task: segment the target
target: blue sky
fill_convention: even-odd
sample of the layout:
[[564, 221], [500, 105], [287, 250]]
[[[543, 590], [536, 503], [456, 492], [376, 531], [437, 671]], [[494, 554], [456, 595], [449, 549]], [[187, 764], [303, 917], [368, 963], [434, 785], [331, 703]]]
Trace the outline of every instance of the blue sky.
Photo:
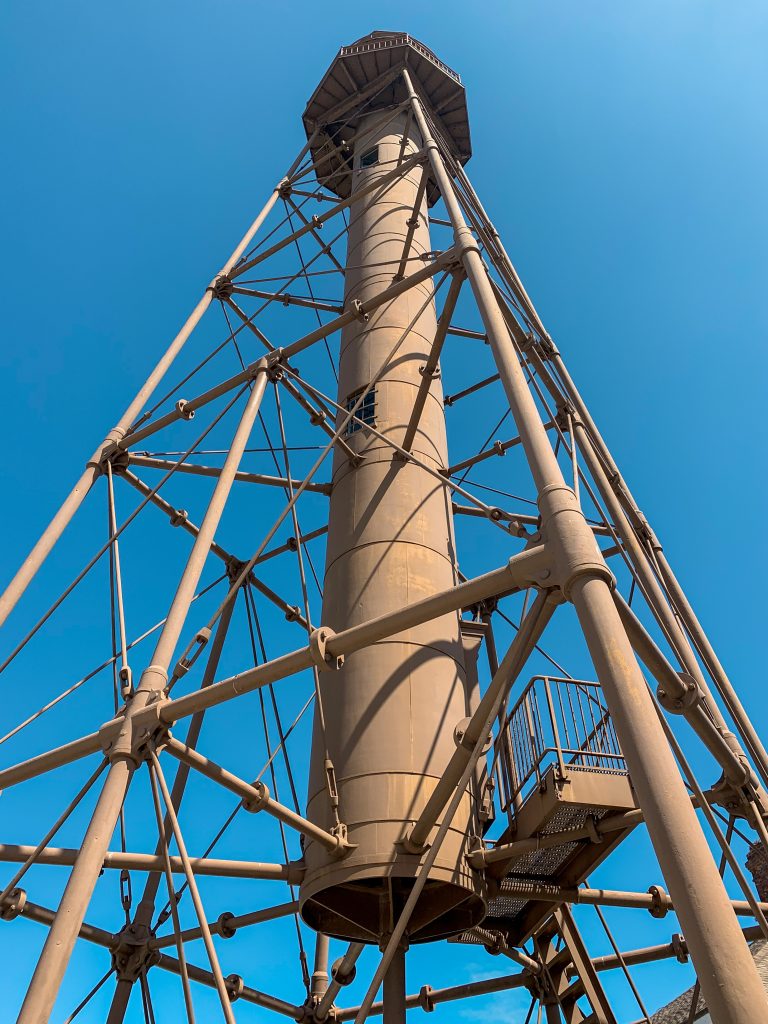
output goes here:
[[[2, 278], [6, 283], [0, 382], [8, 442], [2, 477], [3, 579], [10, 577], [78, 473], [303, 142], [300, 114], [337, 48], [376, 28], [408, 31], [461, 73], [468, 92], [474, 154], [467, 170], [642, 507], [653, 524], [759, 729], [768, 708], [762, 677], [765, 476], [762, 455], [765, 436], [768, 93], [765, 56], [768, 16], [762, 4], [556, 2], [468, 5], [388, 4], [384, 24], [373, 7], [345, 2], [271, 10], [254, 3], [31, 3], [5, 7], [0, 34], [2, 162]], [[106, 640], [103, 576], [86, 586], [6, 676], [3, 724], [10, 727], [101, 658]], [[186, 549], [160, 522], [149, 536], [152, 552], [125, 538], [130, 626], [135, 634], [161, 617]], [[3, 651], [10, 649], [103, 538], [103, 507], [85, 509], [8, 625]], [[297, 968], [284, 968], [283, 945], [294, 941], [287, 923], [244, 938], [228, 970], [241, 970], [254, 985], [290, 999]], [[483, 953], [441, 947], [414, 953], [408, 990], [505, 971]], [[94, 710], [86, 694], [24, 742], [8, 746], [3, 764], [91, 729], [109, 715], [108, 680]], [[50, 822], [58, 794], [49, 780], [5, 793], [7, 842], [33, 842]], [[20, 996], [43, 930], [22, 920], [2, 928], [11, 953], [0, 969], [4, 990]], [[602, 871], [601, 884], [643, 889], [658, 880], [642, 842], [633, 839]], [[53, 1020], [62, 1020], [108, 965], [103, 951], [79, 950]], [[676, 965], [638, 970], [651, 1010], [687, 984], [691, 972]], [[245, 551], [280, 508], [277, 502], [248, 506], [228, 528]], [[668, 940], [675, 923], [612, 917], [632, 945]], [[483, 1003], [441, 1008], [443, 1021], [463, 1021], [518, 1006], [515, 996], [498, 996]], [[488, 430], [470, 403], [449, 425], [471, 450]], [[479, 537], [467, 532], [465, 571], [488, 567]], [[31, 872], [30, 899], [54, 901], [61, 886]], [[445, 353], [446, 391], [465, 372], [462, 349]], [[567, 617], [555, 638], [586, 673]], [[233, 729], [243, 745], [232, 757], [248, 773], [248, 722]], [[156, 1007], [176, 1005], [177, 987], [158, 986]], [[204, 839], [213, 801], [203, 818], [187, 822], [195, 839]], [[60, 793], [75, 791], [83, 774], [63, 770]], [[299, 642], [282, 626], [268, 654]], [[212, 885], [207, 898], [218, 914], [230, 896]], [[96, 999], [81, 1019], [103, 1021], [105, 1001]], [[199, 510], [201, 492], [190, 489], [175, 499]], [[624, 1021], [640, 1015], [617, 988]], [[237, 1005], [242, 1021], [264, 1019], [262, 1011]], [[278, 858], [278, 848], [242, 853], [230, 855]], [[286, 718], [302, 706], [298, 694], [287, 696]], [[75, 845], [81, 818], [60, 845]], [[216, 721], [210, 739], [222, 741], [224, 725]], [[243, 667], [236, 650], [224, 668]], [[136, 999], [129, 1020], [142, 1020]]]

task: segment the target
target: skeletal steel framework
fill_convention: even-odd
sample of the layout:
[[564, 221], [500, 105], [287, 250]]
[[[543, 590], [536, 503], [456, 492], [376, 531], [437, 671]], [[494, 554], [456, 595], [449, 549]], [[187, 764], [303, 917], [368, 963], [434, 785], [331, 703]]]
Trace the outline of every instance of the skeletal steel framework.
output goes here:
[[[606, 971], [621, 971], [645, 1021], [650, 1019], [631, 967], [667, 958], [690, 959], [714, 1021], [731, 1024], [768, 1020], [768, 1003], [746, 940], [768, 935], [768, 923], [730, 845], [743, 829], [768, 849], [768, 756], [644, 516], [638, 507], [463, 169], [471, 148], [461, 79], [418, 41], [397, 33], [375, 33], [340, 51], [304, 113], [308, 141], [128, 408], [88, 461], [84, 473], [1, 598], [0, 619], [6, 619], [85, 499], [107, 502], [108, 538], [1, 665], [8, 668], [97, 564], [108, 564], [112, 655], [5, 733], [7, 743], [59, 712], [98, 672], [114, 672], [115, 712], [103, 725], [91, 710], [91, 731], [0, 770], [3, 791], [79, 763], [85, 782], [36, 845], [0, 845], [0, 860], [20, 863], [0, 895], [1, 916], [42, 922], [49, 930], [17, 1019], [24, 1024], [49, 1020], [77, 940], [104, 948], [107, 971], [68, 1019], [86, 1010], [96, 991], [114, 978], [109, 1024], [123, 1021], [133, 992], [152, 1021], [152, 985], [163, 972], [179, 976], [177, 1019], [195, 1020], [196, 986], [216, 990], [224, 1020], [232, 1022], [242, 1001], [303, 1022], [404, 1020], [406, 1010], [521, 988], [548, 1021], [617, 1021], [602, 980]], [[155, 508], [194, 539], [163, 621], [129, 640], [126, 544]], [[220, 940], [282, 918], [295, 918], [302, 974], [291, 1001], [250, 986], [262, 978], [223, 973]], [[510, 958], [516, 972], [407, 994], [405, 966], [409, 945], [446, 940]], [[611, 954], [591, 956], [577, 917], [579, 907], [620, 907], [678, 916], [683, 934], [646, 949], [621, 948], [610, 931]], [[636, 829], [647, 831], [667, 888], [620, 892], [589, 887], [588, 875]], [[277, 820], [284, 857], [273, 863], [211, 855], [241, 810]], [[289, 884], [290, 900], [210, 920], [200, 892], [212, 878], [239, 896], [242, 880]], [[268, 762], [253, 782], [231, 770], [235, 757], [254, 778], [252, 751], [235, 750], [222, 728], [207, 742], [211, 719], [241, 707], [263, 733]], [[570, 605], [594, 669], [594, 678], [573, 678], [541, 645]], [[485, 437], [487, 401], [501, 393], [485, 443], [454, 463], [451, 409], [471, 401]], [[239, 487], [260, 495], [243, 534], [259, 545], [244, 559], [223, 545], [221, 522]], [[211, 306], [223, 312], [224, 338], [201, 351], [159, 400], [157, 390]], [[200, 838], [200, 794], [192, 780], [236, 797], [235, 807], [210, 842]], [[290, 737], [315, 705], [306, 804], [291, 772]], [[72, 867], [55, 911], [28, 898], [25, 889], [53, 866]], [[382, 950], [359, 1006], [345, 1006], [342, 996], [367, 945]], [[118, 928], [86, 922], [93, 896], [110, 886], [119, 870]], [[718, 773], [701, 785], [675, 733], [681, 716]], [[472, 529], [488, 569], [467, 579], [457, 567], [463, 529]], [[188, 476], [212, 489], [192, 514], [166, 496]], [[95, 799], [81, 842], [71, 849], [50, 845], [61, 829]], [[291, 677], [306, 681], [294, 722], [284, 727], [279, 704]], [[257, 430], [273, 471], [243, 469]], [[239, 639], [231, 653], [236, 611], [245, 613], [254, 658]], [[128, 849], [149, 820], [156, 831], [153, 853]], [[441, 376], [455, 342], [459, 371], [444, 397]], [[187, 946], [202, 941], [207, 967], [189, 962]], [[314, 973], [306, 966], [307, 925], [315, 931]], [[527, 498], [506, 491], [508, 477], [527, 479]], [[237, 426], [220, 449], [206, 449], [221, 433], [234, 416]], [[728, 868], [745, 899], [731, 899], [722, 879]], [[326, 537], [324, 593], [314, 563]], [[292, 797], [283, 804], [277, 791], [279, 762]], [[142, 499], [122, 521], [118, 513], [132, 490]], [[329, 972], [330, 942], [349, 943]], [[220, 668], [228, 650], [241, 668], [229, 677]], [[144, 822], [132, 831], [128, 787]], [[325, 504], [331, 508], [311, 530], [301, 524]], [[500, 442], [498, 412], [517, 432]], [[234, 375], [219, 369], [234, 353], [241, 363]], [[270, 494], [281, 502], [266, 532]], [[702, 826], [723, 853], [718, 868]], [[213, 561], [224, 569], [211, 583], [204, 578]], [[525, 509], [488, 504], [488, 494]], [[500, 660], [495, 639], [511, 637]], [[473, 373], [492, 358], [492, 374]], [[328, 343], [340, 335], [338, 360]]]

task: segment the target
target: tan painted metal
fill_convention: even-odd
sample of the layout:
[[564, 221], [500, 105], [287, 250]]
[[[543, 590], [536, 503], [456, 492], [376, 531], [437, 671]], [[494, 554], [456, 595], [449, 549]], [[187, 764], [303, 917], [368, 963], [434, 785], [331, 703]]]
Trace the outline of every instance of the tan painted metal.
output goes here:
[[[466, 682], [458, 615], [454, 610], [352, 654], [339, 672], [320, 675], [326, 735], [316, 714], [307, 816], [328, 831], [334, 824], [327, 788], [326, 745], [334, 766], [340, 813], [354, 850], [340, 861], [312, 841], [306, 843], [307, 872], [300, 895], [304, 920], [329, 934], [373, 942], [390, 929], [418, 871], [420, 858], [398, 844], [424, 806], [455, 749], [453, 728], [467, 713]], [[362, 460], [357, 466], [336, 453], [330, 502], [323, 622], [338, 631], [457, 585], [450, 497], [445, 488], [421, 467], [405, 461], [363, 428], [352, 431], [346, 440]], [[345, 307], [387, 288], [409, 239], [406, 280], [431, 248], [421, 168], [416, 165], [392, 185], [384, 186], [350, 221]], [[474, 924], [485, 911], [480, 876], [464, 860], [472, 810], [467, 796], [435, 862], [413, 918], [410, 942], [445, 935]], [[427, 279], [374, 312], [366, 323], [356, 320], [341, 332], [339, 403], [347, 407], [382, 368], [403, 331], [429, 296], [434, 284]], [[434, 303], [429, 302], [375, 386], [372, 409], [376, 429], [402, 446], [437, 329]], [[353, 192], [388, 173], [404, 145], [405, 156], [420, 149], [421, 141], [404, 111], [382, 127], [380, 115], [370, 115], [358, 128], [352, 186]], [[439, 379], [433, 379], [411, 447], [413, 454], [438, 470], [448, 465], [442, 393]], [[359, 164], [368, 153], [378, 162], [366, 168]]]

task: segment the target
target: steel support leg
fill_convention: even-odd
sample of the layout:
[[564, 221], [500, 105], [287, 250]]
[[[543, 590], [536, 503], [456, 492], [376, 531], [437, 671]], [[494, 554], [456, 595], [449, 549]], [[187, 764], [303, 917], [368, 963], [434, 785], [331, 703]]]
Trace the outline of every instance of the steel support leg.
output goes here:
[[54, 1003], [82, 921], [100, 871], [126, 790], [130, 773], [129, 761], [133, 755], [132, 718], [151, 703], [167, 683], [169, 666], [204, 566], [207, 555], [261, 403], [266, 385], [266, 375], [262, 371], [256, 378], [204, 517], [155, 649], [151, 665], [144, 671], [138, 688], [127, 708], [121, 731], [112, 745], [113, 762], [79, 857], [76, 862], [53, 926], [34, 974], [18, 1024], [38, 1024], [47, 1020]]
[[[650, 567], [646, 553], [637, 542], [630, 519], [642, 526], [644, 522], [632, 495], [569, 373], [557, 348], [552, 345], [550, 357], [576, 410], [575, 427], [587, 435], [581, 447], [585, 456], [594, 449], [602, 479], [595, 480], [619, 534], [627, 546], [630, 558], [643, 581], [652, 610], [676, 647], [687, 671], [694, 675], [705, 694], [716, 725], [726, 728], [719, 708], [712, 698], [688, 639], [674, 615]], [[768, 754], [672, 570], [652, 530], [650, 544], [653, 548], [666, 586], [681, 618], [699, 650], [718, 689], [751, 752], [763, 779], [768, 785]], [[486, 226], [490, 249], [496, 249], [499, 269], [518, 295], [542, 338], [548, 339], [547, 333], [498, 235], [463, 169], [459, 166], [457, 170], [459, 180]], [[617, 515], [613, 502], [620, 506], [621, 514]], [[609, 484], [603, 466], [611, 478]], [[550, 389], [556, 400], [559, 395]]]
[[383, 1018], [384, 1024], [405, 1024], [406, 1018], [406, 970], [405, 965], [406, 951], [401, 945], [396, 951], [384, 976], [383, 985]]
[[[214, 680], [235, 604], [233, 600], [224, 610], [219, 620], [200, 688], [211, 685]], [[152, 922], [158, 891], [162, 878], [162, 872], [150, 872], [147, 877], [143, 893], [132, 922], [135, 929], [149, 928]], [[107, 1019], [105, 1024], [123, 1024], [133, 986], [131, 981], [118, 979]], [[178, 812], [183, 796], [190, 770], [188, 766], [180, 762], [172, 787], [171, 798], [174, 809]], [[204, 712], [199, 712], [191, 718], [186, 738], [187, 745], [195, 748], [202, 727]], [[164, 829], [164, 838], [159, 839], [155, 849], [156, 855], [161, 855], [172, 834], [170, 823], [166, 815]]]
[[563, 592], [574, 604], [621, 743], [655, 851], [671, 893], [715, 1024], [747, 1024], [768, 1015], [768, 1000], [689, 799], [611, 595], [606, 567], [593, 541], [591, 552], [586, 543], [587, 526], [571, 489], [566, 484], [525, 379], [475, 241], [466, 224], [438, 146], [432, 134], [407, 70], [402, 73], [410, 89], [415, 117], [452, 225], [456, 243], [481, 315], [539, 495], [544, 534], [561, 567]]
[[18, 1024], [44, 1024], [49, 1020], [56, 998], [108, 848], [127, 789], [132, 769], [127, 760], [121, 759], [111, 766], [83, 841], [80, 853], [73, 868], [35, 970], [18, 1018]]

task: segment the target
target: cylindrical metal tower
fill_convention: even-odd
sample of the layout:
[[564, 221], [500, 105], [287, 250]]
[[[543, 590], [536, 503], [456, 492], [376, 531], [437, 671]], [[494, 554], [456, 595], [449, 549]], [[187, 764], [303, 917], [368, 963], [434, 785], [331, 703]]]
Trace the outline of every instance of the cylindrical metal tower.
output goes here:
[[[7, 821], [37, 828], [37, 846], [2, 840], [0, 864], [19, 864], [0, 894], [0, 918], [36, 920], [50, 929], [18, 1018], [20, 1024], [44, 1024], [54, 1015], [68, 962], [79, 939], [103, 947], [109, 970], [68, 1018], [77, 1015], [116, 976], [108, 1024], [120, 1024], [138, 987], [145, 1018], [152, 1015], [151, 986], [180, 981], [188, 1021], [195, 1020], [191, 982], [215, 990], [227, 1024], [239, 1000], [305, 1024], [367, 1020], [382, 1012], [385, 1024], [404, 1024], [407, 1010], [524, 988], [548, 1020], [617, 1022], [600, 979], [602, 972], [690, 954], [710, 1017], [718, 1024], [768, 1021], [768, 1002], [746, 938], [768, 937], [768, 922], [730, 846], [749, 825], [768, 852], [768, 756], [725, 674], [462, 168], [471, 152], [464, 91], [459, 77], [420, 42], [405, 34], [375, 32], [340, 50], [303, 115], [309, 139], [117, 424], [0, 600], [0, 620], [12, 609], [90, 489], [104, 488], [109, 516], [108, 626], [114, 654], [67, 688], [0, 738], [4, 745], [112, 665], [115, 715], [101, 725], [101, 699], [92, 698], [89, 732], [0, 766]], [[147, 590], [123, 585], [122, 532], [147, 505], [195, 538], [164, 618], [130, 642], [124, 608]], [[314, 930], [314, 973], [309, 977], [302, 925], [295, 927], [302, 986], [282, 976], [283, 993], [265, 992], [229, 969], [253, 958], [241, 931], [300, 914]], [[581, 913], [591, 905], [676, 913], [682, 934], [657, 945], [593, 957], [580, 930]], [[457, 984], [405, 986], [408, 945], [444, 938], [473, 948], [506, 955], [521, 971]], [[443, 408], [497, 385], [500, 394], [516, 435], [490, 445], [450, 465]], [[644, 830], [656, 854], [631, 872], [660, 869], [669, 892], [643, 875], [640, 891], [615, 891], [583, 885], [634, 829]], [[279, 702], [291, 676], [317, 684], [306, 812], [297, 795], [291, 762], [310, 697], [285, 729]], [[15, 787], [88, 758], [100, 762], [52, 826]], [[225, 506], [250, 527], [253, 500], [235, 493], [239, 485], [285, 490], [286, 503], [255, 549], [232, 551], [223, 530]], [[204, 313], [220, 305], [228, 335], [158, 401], [152, 396]], [[228, 878], [236, 900], [256, 880], [287, 883], [291, 901], [216, 917], [202, 900], [218, 900]], [[487, 341], [470, 358], [460, 349], [459, 390], [443, 400], [438, 358], [448, 333]], [[198, 785], [217, 788], [224, 822], [209, 841], [193, 828], [188, 849], [181, 825], [197, 815]], [[268, 350], [223, 380], [213, 360], [242, 331]], [[271, 606], [292, 621], [294, 647], [267, 658], [259, 615]], [[21, 882], [37, 887], [48, 866], [73, 868], [55, 910], [29, 900]], [[701, 784], [671, 725], [684, 718], [719, 773]], [[328, 437], [323, 446], [289, 444], [281, 394]], [[340, 332], [339, 363], [315, 365], [318, 382], [299, 374], [293, 358]], [[217, 847], [227, 832], [230, 851], [256, 850], [251, 813], [267, 843], [281, 834], [280, 863], [233, 859]], [[466, 579], [457, 572], [453, 513], [487, 532], [479, 567], [459, 530]], [[304, 559], [318, 580], [307, 542], [327, 535], [323, 610], [310, 599]], [[253, 724], [243, 698], [275, 684], [261, 710], [266, 764], [256, 776]], [[336, 1004], [359, 960], [377, 962], [359, 1006]], [[565, 639], [581, 664], [589, 653], [595, 678], [575, 677], [542, 647]], [[96, 555], [0, 666], [9, 666], [100, 558]], [[494, 459], [513, 447], [513, 490], [522, 474], [529, 497], [495, 486]], [[705, 819], [746, 899], [732, 899], [697, 816]], [[245, 454], [277, 455], [270, 428], [280, 437], [285, 476], [252, 471]], [[241, 407], [226, 453], [200, 446], [227, 413]], [[170, 500], [187, 474], [216, 480], [210, 492], [189, 488], [191, 515]], [[246, 626], [253, 662], [220, 679], [225, 643], [241, 658]], [[315, 515], [319, 498], [329, 501], [328, 521], [304, 533], [295, 503]], [[296, 338], [290, 309], [315, 309], [319, 326]], [[130, 813], [144, 795], [152, 804], [115, 836], [130, 786]], [[297, 476], [289, 453], [321, 447], [312, 467]], [[440, 199], [443, 238], [431, 242], [428, 206]], [[255, 236], [280, 200], [287, 216], [258, 242]], [[265, 311], [281, 318], [272, 343], [255, 320]], [[565, 631], [543, 634], [569, 603], [575, 613]], [[293, 805], [282, 804], [277, 758], [283, 758]], [[186, 946], [201, 940], [209, 966], [187, 961]], [[352, 940], [330, 971], [331, 936]], [[124, 489], [141, 494], [141, 504], [124, 520]], [[183, 431], [197, 410], [208, 423], [192, 438]], [[306, 261], [299, 240], [311, 235], [320, 250]], [[209, 561], [222, 562], [227, 572], [204, 584]], [[99, 791], [84, 838], [77, 821]], [[492, 508], [475, 488], [515, 502]], [[248, 444], [259, 419], [269, 447]], [[294, 530], [284, 545], [274, 537], [289, 516]], [[83, 705], [74, 705], [67, 724], [81, 730]], [[199, 464], [197, 456], [227, 454], [220, 466]], [[347, 235], [346, 267], [331, 246]], [[317, 273], [331, 293], [318, 299], [312, 283]], [[341, 229], [333, 239], [319, 233], [334, 217]], [[475, 323], [451, 324], [462, 287], [461, 315]], [[147, 875], [136, 901], [130, 873]], [[736, 915], [750, 913], [757, 927], [742, 930]], [[117, 891], [124, 925], [113, 934]], [[231, 715], [209, 730], [207, 714]], [[642, 1019], [651, 1019], [632, 981]], [[144, 470], [164, 473], [152, 487]], [[477, 670], [482, 645], [489, 670]], [[178, 396], [194, 380], [194, 398]]]
[[[408, 824], [417, 818], [455, 748], [454, 728], [467, 713], [466, 683], [458, 615], [453, 612], [351, 655], [339, 673], [321, 676], [322, 707], [316, 711], [307, 815], [325, 828], [333, 827], [326, 758], [332, 762], [341, 816], [355, 851], [339, 861], [312, 841], [306, 844], [307, 874], [301, 892], [303, 918], [315, 927], [333, 935], [376, 942], [391, 929], [421, 861], [399, 844]], [[347, 431], [346, 440], [360, 460], [356, 464], [337, 450], [333, 474], [322, 622], [339, 631], [456, 585], [457, 579], [450, 495], [424, 467], [402, 459], [390, 445], [364, 428], [360, 420], [401, 446], [437, 329], [432, 280], [416, 286], [341, 333], [338, 403], [349, 410], [376, 377]], [[419, 267], [431, 247], [422, 166], [416, 165], [393, 183], [383, 185], [355, 210], [349, 227], [345, 297], [347, 306], [375, 295], [388, 286], [412, 232], [407, 268]], [[479, 877], [464, 861], [471, 813], [468, 793], [436, 860], [412, 921], [410, 941], [430, 939], [465, 929], [483, 917], [484, 905]], [[378, 110], [360, 120], [353, 147], [352, 191], [367, 187], [421, 147], [422, 141], [406, 112]], [[448, 466], [442, 391], [438, 375], [432, 383], [411, 450], [424, 462], [438, 470]]]

